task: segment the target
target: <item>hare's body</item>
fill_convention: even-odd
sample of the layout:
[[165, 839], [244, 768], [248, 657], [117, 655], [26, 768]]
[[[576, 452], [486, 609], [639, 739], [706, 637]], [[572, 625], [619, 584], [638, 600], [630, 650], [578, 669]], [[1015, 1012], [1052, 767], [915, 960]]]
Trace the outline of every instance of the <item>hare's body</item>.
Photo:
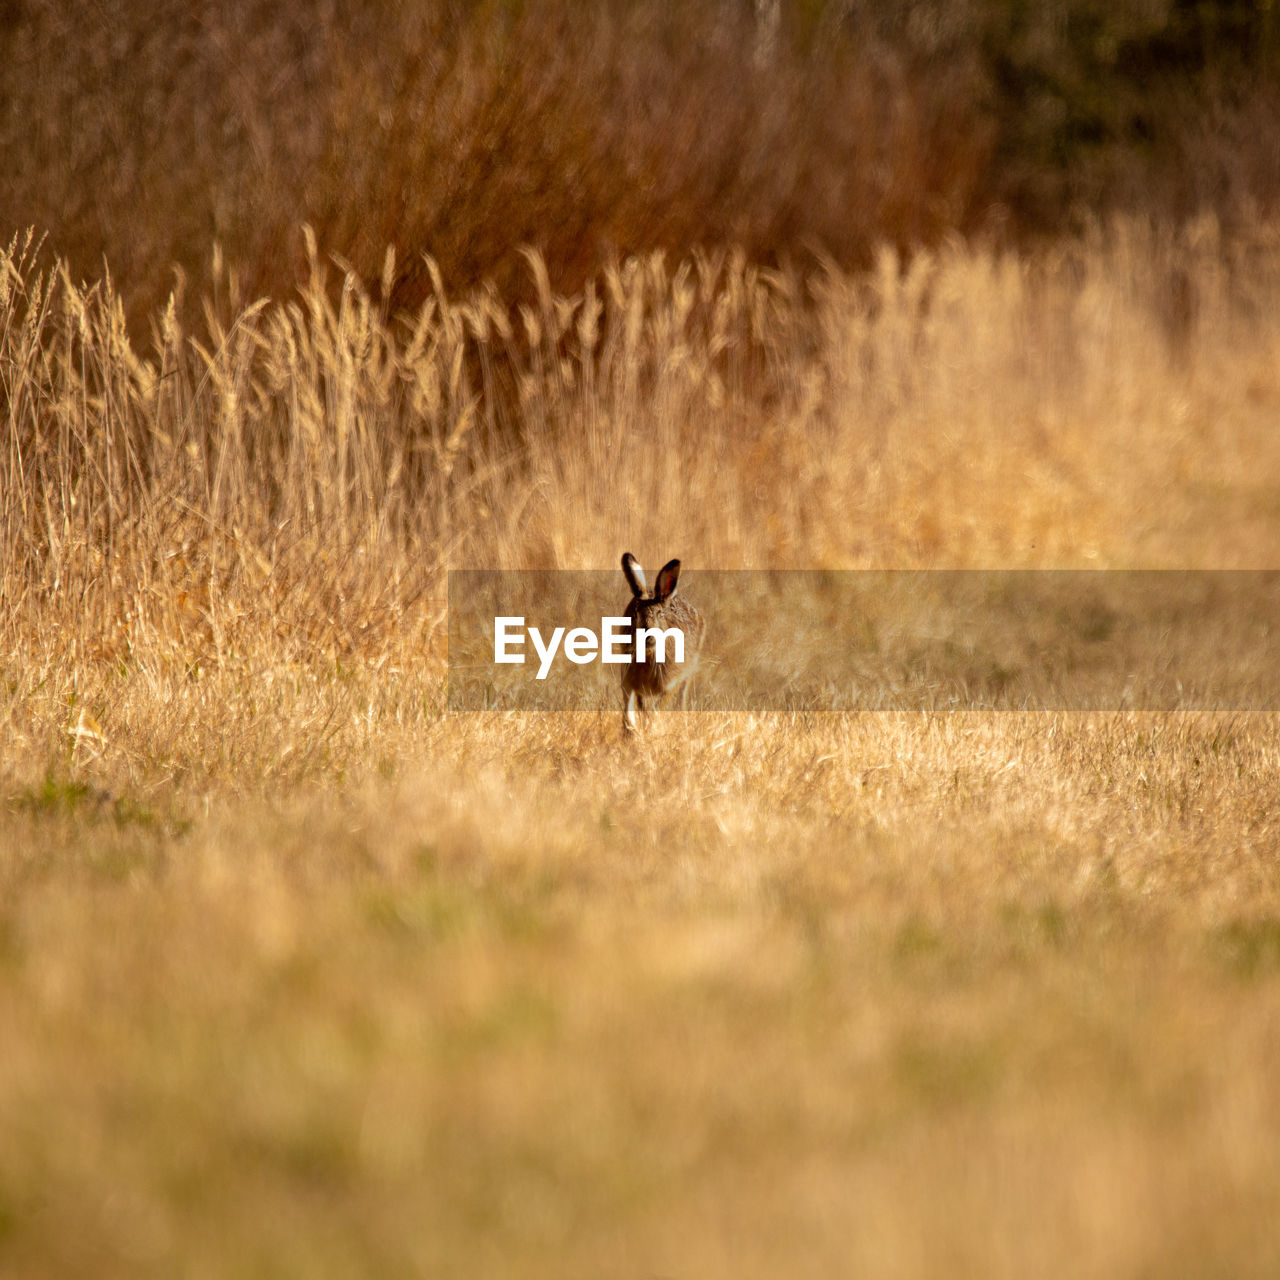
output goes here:
[[676, 592], [681, 561], [672, 559], [658, 574], [652, 595], [648, 592], [643, 570], [631, 554], [625, 553], [621, 565], [634, 596], [625, 610], [634, 632], [641, 627], [649, 632], [679, 630], [683, 635], [683, 662], [675, 662], [673, 652], [664, 653], [660, 661], [655, 638], [650, 634], [643, 659], [631, 662], [622, 669], [623, 731], [628, 734], [637, 728], [637, 712], [645, 712], [647, 702], [656, 702], [678, 690], [686, 700], [690, 681], [696, 669], [705, 632], [705, 621], [695, 607]]

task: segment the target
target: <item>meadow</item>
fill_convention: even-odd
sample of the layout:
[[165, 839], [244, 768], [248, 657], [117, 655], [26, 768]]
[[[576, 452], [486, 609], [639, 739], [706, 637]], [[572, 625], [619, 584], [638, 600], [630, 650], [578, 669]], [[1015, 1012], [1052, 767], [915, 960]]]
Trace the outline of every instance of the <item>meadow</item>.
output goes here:
[[567, 296], [528, 253], [527, 303], [512, 307], [491, 287], [456, 293], [429, 260], [430, 297], [400, 317], [307, 238], [308, 284], [289, 300], [211, 304], [195, 333], [170, 306], [136, 342], [110, 278], [87, 285], [18, 236], [0, 259], [0, 400], [6, 413], [0, 586], [0, 1271], [13, 1276], [494, 1275], [1266, 1276], [1280, 1268], [1280, 725], [1268, 712], [671, 712], [635, 743], [620, 739], [617, 711], [445, 713], [446, 571], [452, 567], [609, 569], [622, 549], [703, 568], [1272, 568], [1280, 530], [1280, 245], [1266, 223], [1230, 237], [1209, 217], [1173, 233], [1122, 219], [1032, 253], [952, 241], [908, 258], [883, 248], [872, 271], [764, 269], [735, 253], [622, 259]]

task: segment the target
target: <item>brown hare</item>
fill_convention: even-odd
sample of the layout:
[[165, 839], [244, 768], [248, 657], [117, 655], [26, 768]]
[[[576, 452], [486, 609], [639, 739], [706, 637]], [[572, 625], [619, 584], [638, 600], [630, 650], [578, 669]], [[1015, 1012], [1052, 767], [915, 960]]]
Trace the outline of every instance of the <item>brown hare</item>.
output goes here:
[[[622, 570], [633, 594], [625, 612], [633, 629], [642, 628], [646, 631], [643, 660], [629, 662], [622, 670], [623, 732], [630, 735], [637, 729], [637, 712], [645, 712], [647, 701], [657, 703], [669, 693], [680, 690], [683, 705], [687, 704], [689, 683], [696, 669], [705, 632], [705, 621], [696, 608], [676, 592], [681, 563], [678, 559], [670, 560], [658, 573], [652, 595], [648, 594], [644, 570], [629, 551], [622, 556]], [[678, 630], [683, 634], [683, 662], [674, 661], [674, 636], [664, 640], [661, 653], [657, 633]]]

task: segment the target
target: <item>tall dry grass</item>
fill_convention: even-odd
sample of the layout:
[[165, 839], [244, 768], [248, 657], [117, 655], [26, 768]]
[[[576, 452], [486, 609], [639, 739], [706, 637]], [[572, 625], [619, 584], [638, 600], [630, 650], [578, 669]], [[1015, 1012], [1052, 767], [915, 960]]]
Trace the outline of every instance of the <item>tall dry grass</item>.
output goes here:
[[134, 346], [111, 280], [86, 288], [15, 241], [0, 268], [0, 797], [0, 1270], [22, 1276], [462, 1274], [961, 1275], [1272, 1274], [1277, 1260], [1280, 760], [1274, 715], [673, 715], [632, 748], [618, 743], [615, 715], [443, 715], [444, 571], [451, 566], [612, 566], [620, 549], [711, 566], [1273, 566], [1280, 512], [1280, 253], [1270, 230], [1232, 239], [1207, 220], [1178, 237], [1128, 222], [1031, 256], [949, 244], [907, 262], [885, 249], [872, 275], [765, 271], [739, 255], [631, 259], [562, 297], [535, 256], [523, 310], [491, 290], [455, 293], [437, 272], [420, 310], [385, 315], [362, 282], [310, 253], [309, 285], [289, 303], [218, 302], [194, 336], [174, 309], [156, 314], [150, 346]]
[[172, 305], [155, 318], [149, 349], [134, 348], [110, 276], [85, 289], [64, 268], [38, 270], [30, 235], [5, 251], [0, 299], [6, 419], [3, 582], [9, 645], [75, 600], [69, 633], [79, 648], [123, 660], [156, 649], [208, 661], [264, 625], [285, 647], [375, 651], [406, 634], [420, 648], [439, 623], [441, 572], [450, 566], [587, 567], [612, 563], [621, 544], [660, 555], [673, 546], [704, 566], [1269, 566], [1269, 475], [1280, 257], [1268, 231], [1225, 246], [1209, 221], [1174, 239], [1125, 223], [1080, 244], [1027, 258], [951, 246], [905, 263], [885, 249], [871, 277], [765, 271], [734, 255], [633, 259], [596, 277], [581, 295], [555, 295], [541, 259], [527, 258], [537, 304], [510, 308], [491, 288], [454, 298], [432, 263], [433, 295], [415, 314], [389, 317], [349, 271], [334, 290], [312, 241], [310, 285], [293, 301], [206, 315], [211, 338], [188, 338]]

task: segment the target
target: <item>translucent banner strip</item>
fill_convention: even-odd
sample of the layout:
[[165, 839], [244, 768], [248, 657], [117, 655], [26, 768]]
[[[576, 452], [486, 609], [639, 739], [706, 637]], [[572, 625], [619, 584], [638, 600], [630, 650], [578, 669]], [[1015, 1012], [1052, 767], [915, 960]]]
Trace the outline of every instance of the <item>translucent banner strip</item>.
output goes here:
[[[685, 571], [679, 577], [676, 597], [692, 606], [706, 633], [686, 660], [697, 662], [680, 704], [694, 710], [866, 711], [871, 710], [1280, 710], [1280, 571]], [[625, 619], [632, 592], [621, 572], [460, 570], [449, 573], [449, 709], [618, 710], [623, 701], [623, 672], [636, 658], [633, 629]]]

